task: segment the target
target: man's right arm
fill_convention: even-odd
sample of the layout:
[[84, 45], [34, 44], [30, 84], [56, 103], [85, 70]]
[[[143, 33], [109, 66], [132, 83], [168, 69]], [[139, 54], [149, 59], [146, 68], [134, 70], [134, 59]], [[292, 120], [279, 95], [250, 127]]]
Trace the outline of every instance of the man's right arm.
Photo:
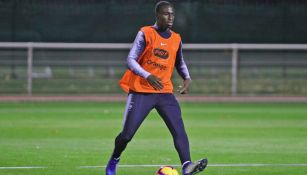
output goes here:
[[135, 39], [132, 47], [128, 55], [127, 60], [127, 65], [130, 70], [136, 74], [146, 79], [150, 74], [150, 73], [143, 69], [139, 63], [138, 62], [139, 57], [140, 57], [145, 49], [146, 45], [145, 37], [143, 32], [141, 31], [139, 31]]
[[128, 55], [127, 60], [127, 65], [130, 70], [136, 74], [144, 78], [148, 81], [151, 86], [157, 90], [159, 90], [163, 89], [163, 84], [161, 83], [161, 79], [151, 74], [142, 68], [140, 64], [138, 62], [139, 57], [141, 56], [145, 49], [146, 45], [145, 37], [143, 32], [141, 31], [139, 31], [136, 37], [132, 47]]

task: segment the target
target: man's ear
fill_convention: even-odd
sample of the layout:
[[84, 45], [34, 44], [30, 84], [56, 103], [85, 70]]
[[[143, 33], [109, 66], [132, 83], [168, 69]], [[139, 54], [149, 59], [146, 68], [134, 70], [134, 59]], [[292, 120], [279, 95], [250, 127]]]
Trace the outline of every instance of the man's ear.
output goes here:
[[158, 21], [158, 17], [159, 18], [157, 13], [155, 16], [156, 21]]

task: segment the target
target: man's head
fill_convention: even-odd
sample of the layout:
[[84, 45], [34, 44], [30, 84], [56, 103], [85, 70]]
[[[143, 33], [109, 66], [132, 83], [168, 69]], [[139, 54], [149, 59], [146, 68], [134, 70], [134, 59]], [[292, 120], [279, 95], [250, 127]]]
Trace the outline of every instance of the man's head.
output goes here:
[[166, 30], [164, 29], [168, 29], [172, 28], [175, 16], [175, 11], [173, 6], [170, 2], [166, 1], [161, 1], [157, 3], [155, 7], [156, 20], [157, 24], [159, 27], [160, 28]]

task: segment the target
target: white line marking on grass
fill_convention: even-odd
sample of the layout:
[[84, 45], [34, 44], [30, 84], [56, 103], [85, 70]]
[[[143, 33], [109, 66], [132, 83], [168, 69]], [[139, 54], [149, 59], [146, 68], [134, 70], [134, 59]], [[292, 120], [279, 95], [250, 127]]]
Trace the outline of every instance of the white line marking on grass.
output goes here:
[[273, 166], [278, 167], [284, 167], [284, 166], [288, 167], [303, 166], [307, 166], [307, 164], [210, 164], [207, 166], [218, 167], [262, 167], [266, 166], [275, 167]]
[[[207, 166], [214, 167], [307, 167], [307, 164], [210, 164]], [[0, 170], [5, 170], [24, 169], [46, 169], [49, 167], [45, 166], [14, 166], [10, 167], [0, 167]], [[159, 167], [164, 165], [152, 164], [138, 164], [133, 165], [133, 164], [131, 165], [120, 165], [117, 167], [122, 168], [126, 168], [145, 167]], [[104, 168], [107, 166], [80, 166], [77, 168], [82, 169], [89, 169], [100, 168]], [[181, 165], [170, 165], [176, 167], [181, 167]]]
[[14, 167], [0, 167], [0, 170], [17, 169], [45, 169], [49, 167], [41, 166], [16, 166]]
[[[278, 167], [307, 167], [307, 164], [208, 164], [208, 166], [215, 167], [266, 167], [264, 166], [275, 167], [273, 166]], [[149, 165], [120, 165], [117, 167], [122, 168], [127, 168], [144, 167], [159, 167], [164, 165], [151, 165], [147, 164]], [[81, 166], [78, 168], [106, 168], [106, 166]], [[176, 167], [181, 167], [181, 165], [170, 165]]]

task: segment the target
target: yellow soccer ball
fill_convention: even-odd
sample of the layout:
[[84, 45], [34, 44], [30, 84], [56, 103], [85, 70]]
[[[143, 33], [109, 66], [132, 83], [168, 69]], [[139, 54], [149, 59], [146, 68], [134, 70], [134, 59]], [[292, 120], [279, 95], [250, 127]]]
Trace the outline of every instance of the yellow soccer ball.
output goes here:
[[171, 166], [164, 166], [160, 167], [156, 173], [156, 175], [179, 175], [178, 171], [173, 167]]

